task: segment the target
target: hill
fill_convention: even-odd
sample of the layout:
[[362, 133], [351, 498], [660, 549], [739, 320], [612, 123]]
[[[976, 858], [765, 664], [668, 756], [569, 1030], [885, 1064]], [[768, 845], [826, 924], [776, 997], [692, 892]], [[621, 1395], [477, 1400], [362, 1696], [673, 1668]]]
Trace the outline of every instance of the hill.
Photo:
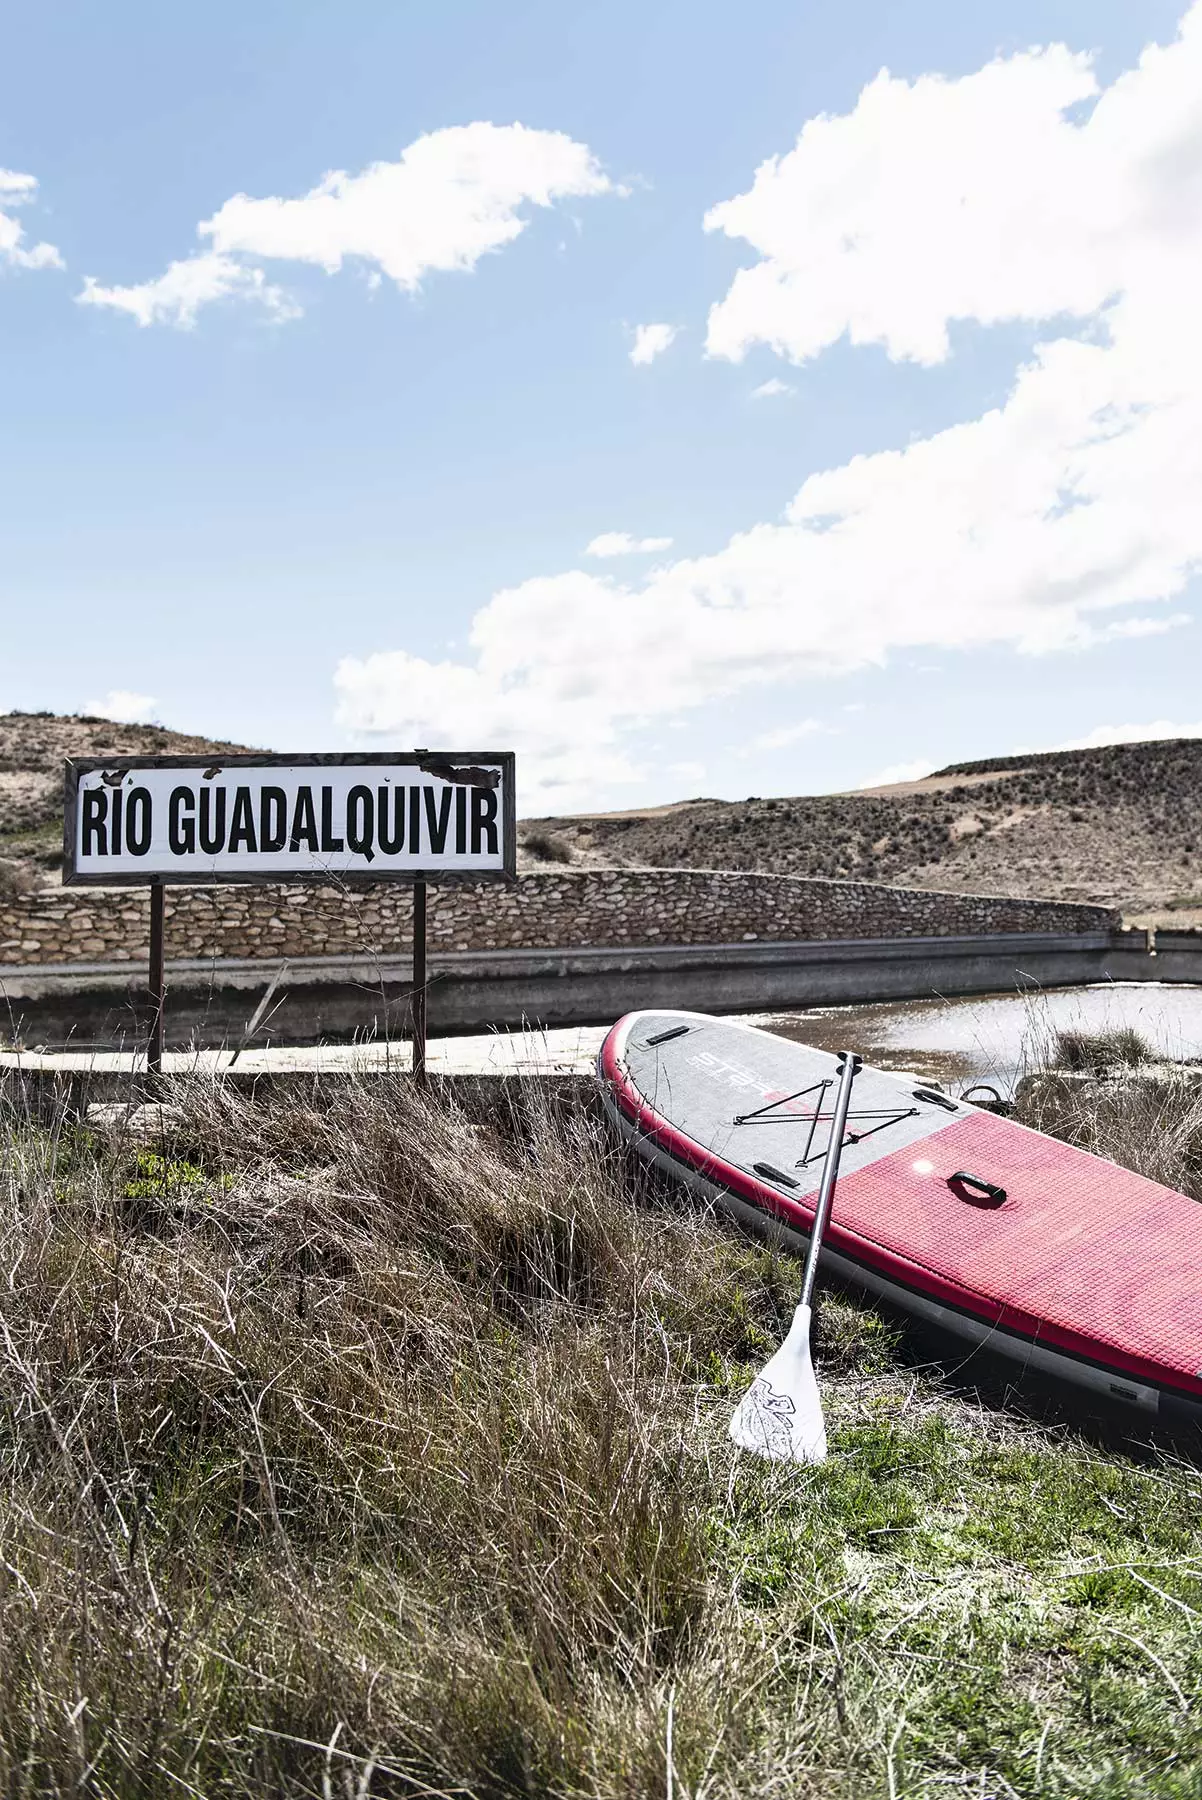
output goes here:
[[[626, 811], [524, 821], [520, 829], [520, 864], [532, 868], [558, 861], [602, 866], [715, 867], [866, 880], [946, 890], [1105, 903], [1119, 906], [1136, 921], [1202, 925], [1202, 740], [1184, 739], [952, 764], [921, 781], [831, 795], [693, 801]], [[88, 755], [233, 753], [246, 747], [151, 725], [126, 725], [94, 717], [15, 712], [0, 716], [0, 879], [27, 885], [57, 881], [60, 864], [63, 758]]]
[[158, 725], [122, 724], [93, 716], [14, 712], [0, 716], [0, 872], [24, 884], [55, 880], [61, 866], [63, 759], [74, 756], [234, 753], [244, 746], [168, 730]]
[[920, 781], [833, 795], [693, 801], [674, 807], [529, 821], [522, 831], [527, 856], [609, 864], [743, 868], [811, 876], [853, 878], [930, 888], [1108, 903], [1144, 922], [1202, 923], [1202, 740], [1186, 739], [992, 759], [949, 766]]

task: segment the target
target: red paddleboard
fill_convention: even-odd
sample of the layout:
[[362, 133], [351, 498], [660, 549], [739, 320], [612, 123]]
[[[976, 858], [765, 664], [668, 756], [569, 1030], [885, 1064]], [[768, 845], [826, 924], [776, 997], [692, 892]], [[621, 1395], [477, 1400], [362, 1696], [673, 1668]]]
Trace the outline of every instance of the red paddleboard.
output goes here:
[[[1202, 1423], [1202, 1204], [1111, 1163], [894, 1074], [865, 1066], [857, 1078], [822, 1264], [830, 1272], [930, 1324], [1016, 1362], [1174, 1423]], [[803, 1246], [809, 1231], [829, 1132], [837, 1069], [836, 1057], [729, 1020], [686, 1012], [648, 1011], [627, 1015], [612, 1028], [597, 1063], [608, 1111], [638, 1153], [750, 1223]]]

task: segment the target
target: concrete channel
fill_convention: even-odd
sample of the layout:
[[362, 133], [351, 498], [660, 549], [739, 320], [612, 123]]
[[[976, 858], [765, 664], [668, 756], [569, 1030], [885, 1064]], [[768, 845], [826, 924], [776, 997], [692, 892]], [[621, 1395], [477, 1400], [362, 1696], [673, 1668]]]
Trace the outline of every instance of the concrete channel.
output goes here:
[[[432, 957], [429, 974], [429, 1029], [432, 1036], [608, 1023], [627, 1010], [658, 1005], [727, 1013], [1058, 988], [1101, 982], [1202, 982], [1202, 933], [1120, 930], [1058, 935], [1035, 933], [674, 946], [441, 953]], [[290, 961], [215, 959], [168, 962], [167, 1043], [175, 1048], [360, 1042], [405, 1036], [412, 983], [411, 961], [400, 957], [322, 957]], [[140, 1046], [149, 1024], [146, 974], [141, 965], [132, 962], [0, 967], [0, 1030], [12, 1046], [95, 1051]], [[247, 1024], [262, 1011], [253, 1034]]]

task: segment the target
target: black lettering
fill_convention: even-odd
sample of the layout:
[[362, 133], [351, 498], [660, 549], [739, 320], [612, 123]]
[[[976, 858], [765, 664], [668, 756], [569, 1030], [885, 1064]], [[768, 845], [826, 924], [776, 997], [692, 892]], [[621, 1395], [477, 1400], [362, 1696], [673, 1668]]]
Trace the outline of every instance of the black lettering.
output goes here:
[[455, 787], [455, 853], [460, 856], [465, 853], [467, 838], [467, 790], [463, 787]]
[[420, 831], [420, 810], [422, 789], [418, 786], [410, 786], [409, 791], [409, 849], [411, 855], [420, 855], [421, 846]]
[[350, 790], [347, 801], [347, 816], [346, 833], [347, 841], [352, 852], [364, 856], [367, 861], [374, 861], [374, 797], [369, 787], [358, 785]]
[[226, 790], [205, 785], [201, 788], [199, 806], [199, 847], [205, 854], [214, 855], [219, 853], [225, 848], [226, 826]]
[[251, 794], [248, 786], [238, 786], [235, 791], [228, 845], [229, 852], [233, 852], [243, 847], [252, 853], [257, 853], [258, 847], [253, 817]]
[[498, 852], [498, 838], [496, 822], [498, 799], [495, 789], [472, 788], [471, 854], [478, 854], [482, 848], [482, 837], [487, 836], [487, 853], [495, 856]]
[[110, 815], [112, 855], [117, 856], [122, 853], [122, 832], [124, 795], [122, 787], [118, 786], [113, 791]]
[[265, 785], [260, 794], [259, 848], [263, 852], [277, 852], [283, 849], [287, 838], [287, 796], [282, 788]]
[[139, 856], [145, 855], [150, 847], [152, 831], [152, 805], [150, 792], [145, 787], [136, 787], [129, 794], [126, 812], [126, 843], [129, 854]]
[[321, 851], [329, 853], [342, 852], [345, 847], [343, 838], [334, 838], [332, 822], [332, 788], [324, 785], [321, 790]]
[[103, 789], [84, 790], [82, 798], [82, 856], [86, 857], [95, 853], [104, 856], [108, 854], [108, 832], [106, 823], [107, 805], [107, 795]]
[[181, 786], [172, 790], [169, 802], [169, 827], [168, 831], [169, 847], [172, 854], [179, 855], [194, 853], [196, 846], [195, 819], [195, 797], [191, 789]]
[[[405, 788], [401, 786], [391, 789], [382, 785], [378, 790], [377, 835], [378, 846], [385, 855], [395, 855], [403, 849], [405, 841]], [[391, 833], [388, 824], [389, 813], [388, 804], [390, 792], [393, 801]]]
[[300, 850], [303, 839], [305, 847], [314, 852], [318, 852], [319, 846], [312, 790], [308, 785], [298, 787], [294, 807], [292, 825], [288, 849], [294, 853]]
[[423, 790], [427, 831], [432, 852], [439, 855], [444, 852], [450, 821], [453, 790], [445, 785], [439, 792], [437, 814], [435, 808], [435, 789], [426, 785]]

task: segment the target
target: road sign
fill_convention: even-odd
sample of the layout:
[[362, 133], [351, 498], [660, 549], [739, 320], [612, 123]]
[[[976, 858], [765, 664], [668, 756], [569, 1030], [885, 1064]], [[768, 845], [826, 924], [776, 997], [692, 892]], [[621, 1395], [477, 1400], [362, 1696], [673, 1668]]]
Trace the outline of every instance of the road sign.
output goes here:
[[514, 753], [416, 753], [370, 755], [117, 758], [67, 761], [63, 883], [108, 885], [160, 883], [414, 881], [514, 879], [516, 862]]
[[414, 888], [412, 1022], [414, 1073], [424, 1080], [426, 1028], [426, 891], [428, 882], [514, 880], [516, 873], [516, 814], [513, 752], [445, 753], [418, 751], [364, 755], [270, 755], [129, 757], [67, 760], [64, 823], [64, 885], [149, 885], [151, 892], [149, 981], [153, 1018], [146, 1065], [152, 1074], [162, 1070], [165, 1013], [164, 884], [403, 881]]

